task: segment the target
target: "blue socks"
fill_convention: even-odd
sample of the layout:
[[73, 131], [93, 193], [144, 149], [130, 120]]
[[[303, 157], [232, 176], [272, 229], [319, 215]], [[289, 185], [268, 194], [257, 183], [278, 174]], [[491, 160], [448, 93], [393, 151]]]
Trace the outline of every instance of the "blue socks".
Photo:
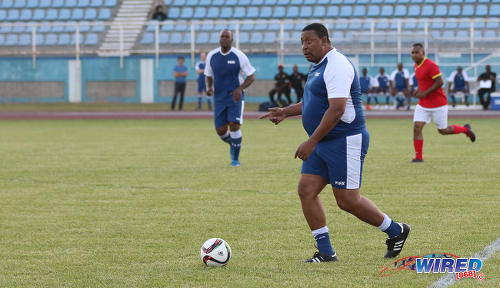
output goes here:
[[324, 255], [333, 256], [335, 253], [332, 247], [329, 236], [328, 229], [325, 225], [324, 227], [311, 231], [316, 241], [319, 252]]
[[402, 232], [402, 227], [396, 222], [390, 218], [385, 214], [384, 215], [384, 219], [381, 225], [377, 227], [379, 228], [379, 229], [387, 234], [389, 238], [392, 238], [401, 234]]
[[219, 136], [221, 139], [223, 141], [230, 144], [231, 143], [230, 134], [228, 131], [223, 135], [219, 135]]
[[230, 149], [231, 155], [231, 159], [234, 161], [238, 161], [239, 157], [240, 150], [242, 141], [242, 135], [241, 130], [236, 130], [238, 131], [231, 131], [230, 134], [230, 143], [231, 147]]

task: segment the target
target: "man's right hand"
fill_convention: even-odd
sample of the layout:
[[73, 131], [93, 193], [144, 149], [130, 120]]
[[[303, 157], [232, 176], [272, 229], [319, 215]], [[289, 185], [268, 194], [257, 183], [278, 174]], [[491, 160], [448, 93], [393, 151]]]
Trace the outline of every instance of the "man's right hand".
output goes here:
[[277, 125], [286, 118], [287, 118], [287, 116], [284, 112], [282, 108], [276, 107], [272, 107], [274, 108], [268, 108], [268, 110], [269, 112], [259, 117], [259, 119], [263, 119], [267, 118], [276, 125]]
[[213, 94], [213, 89], [211, 88], [209, 89], [207, 89], [206, 94], [208, 96], [212, 96]]

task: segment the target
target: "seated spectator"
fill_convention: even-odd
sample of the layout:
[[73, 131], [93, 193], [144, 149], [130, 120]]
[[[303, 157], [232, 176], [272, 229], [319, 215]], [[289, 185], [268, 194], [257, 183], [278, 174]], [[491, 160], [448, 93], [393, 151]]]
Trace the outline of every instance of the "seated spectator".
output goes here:
[[391, 92], [392, 96], [396, 99], [397, 103], [396, 108], [397, 109], [404, 106], [405, 99], [407, 99], [407, 106], [406, 110], [410, 110], [411, 98], [409, 91], [409, 79], [410, 75], [408, 70], [404, 68], [402, 63], [399, 63], [396, 70], [393, 71], [390, 77], [391, 83]]
[[385, 69], [382, 67], [380, 67], [379, 72], [380, 73], [375, 76], [374, 87], [377, 94], [381, 94], [386, 96], [386, 103], [385, 108], [388, 109], [389, 107], [390, 94], [389, 93], [389, 78], [387, 74], [385, 74]]
[[154, 20], [163, 21], [167, 19], [167, 14], [166, 14], [164, 5], [161, 2], [157, 2], [156, 6], [155, 4], [154, 12], [152, 16], [152, 20]]
[[370, 77], [367, 73], [367, 68], [363, 68], [362, 70], [362, 74], [359, 78], [360, 83], [360, 87], [362, 96], [366, 95], [367, 99], [366, 110], [371, 110], [371, 106], [370, 106], [372, 98], [375, 100], [376, 106], [378, 109], [379, 103], [377, 96], [374, 94], [375, 90], [374, 88], [373, 88], [375, 80]]
[[455, 107], [456, 105], [456, 95], [461, 94], [463, 95], [466, 106], [469, 106], [468, 99], [469, 90], [469, 86], [468, 82], [469, 80], [466, 72], [462, 70], [462, 67], [457, 67], [457, 71], [453, 71], [448, 79], [448, 92], [452, 99], [452, 106]]
[[479, 98], [484, 110], [488, 110], [490, 103], [491, 99], [491, 95], [490, 94], [495, 91], [496, 83], [496, 77], [497, 77], [496, 73], [491, 71], [491, 66], [486, 64], [485, 69], [486, 71], [479, 76], [477, 80], [479, 83], [480, 90], [479, 88], [478, 93]]

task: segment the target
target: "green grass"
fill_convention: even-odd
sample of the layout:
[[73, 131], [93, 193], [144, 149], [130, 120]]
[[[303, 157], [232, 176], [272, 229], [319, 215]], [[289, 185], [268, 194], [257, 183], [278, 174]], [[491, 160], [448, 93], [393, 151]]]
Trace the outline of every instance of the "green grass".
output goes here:
[[[422, 275], [405, 270], [386, 278], [378, 278], [379, 266], [388, 266], [392, 261], [383, 259], [385, 234], [337, 208], [330, 188], [325, 189], [321, 196], [327, 211], [327, 221], [340, 262], [323, 265], [306, 265], [299, 262], [314, 253], [313, 240], [302, 214], [296, 190], [301, 162], [292, 158], [296, 148], [306, 138], [299, 120], [290, 119], [276, 127], [265, 120], [246, 120], [243, 129], [242, 167], [229, 168], [229, 148], [214, 134], [212, 120], [130, 120], [0, 121], [0, 287], [426, 287], [442, 275]], [[373, 200], [387, 214], [412, 226], [412, 232], [401, 256], [421, 255], [433, 252], [449, 252], [466, 258], [500, 237], [500, 145], [499, 121], [486, 119], [451, 119], [455, 123], [470, 122], [479, 137], [474, 145], [462, 135], [444, 136], [437, 134], [432, 124], [425, 127], [424, 164], [410, 164], [413, 153], [411, 120], [378, 120], [368, 119], [371, 142], [364, 168], [362, 194]], [[234, 253], [228, 266], [214, 269], [205, 267], [198, 256], [201, 244], [210, 237], [220, 237], [228, 241]], [[474, 279], [460, 280], [456, 287], [500, 287], [500, 252], [482, 265], [486, 280], [481, 283]]]

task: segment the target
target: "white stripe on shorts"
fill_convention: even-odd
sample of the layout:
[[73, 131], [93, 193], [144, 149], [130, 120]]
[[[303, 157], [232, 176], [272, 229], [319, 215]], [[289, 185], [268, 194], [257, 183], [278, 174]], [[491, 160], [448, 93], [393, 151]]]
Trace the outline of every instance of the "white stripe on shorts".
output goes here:
[[244, 105], [244, 101], [240, 101], [242, 102], [241, 105], [240, 120], [239, 122], [241, 122], [238, 124], [242, 125], [243, 123], [243, 117]]
[[348, 136], [346, 137], [347, 159], [347, 178], [346, 189], [355, 189], [359, 188], [360, 184], [361, 162], [362, 134], [355, 134], [357, 135]]

